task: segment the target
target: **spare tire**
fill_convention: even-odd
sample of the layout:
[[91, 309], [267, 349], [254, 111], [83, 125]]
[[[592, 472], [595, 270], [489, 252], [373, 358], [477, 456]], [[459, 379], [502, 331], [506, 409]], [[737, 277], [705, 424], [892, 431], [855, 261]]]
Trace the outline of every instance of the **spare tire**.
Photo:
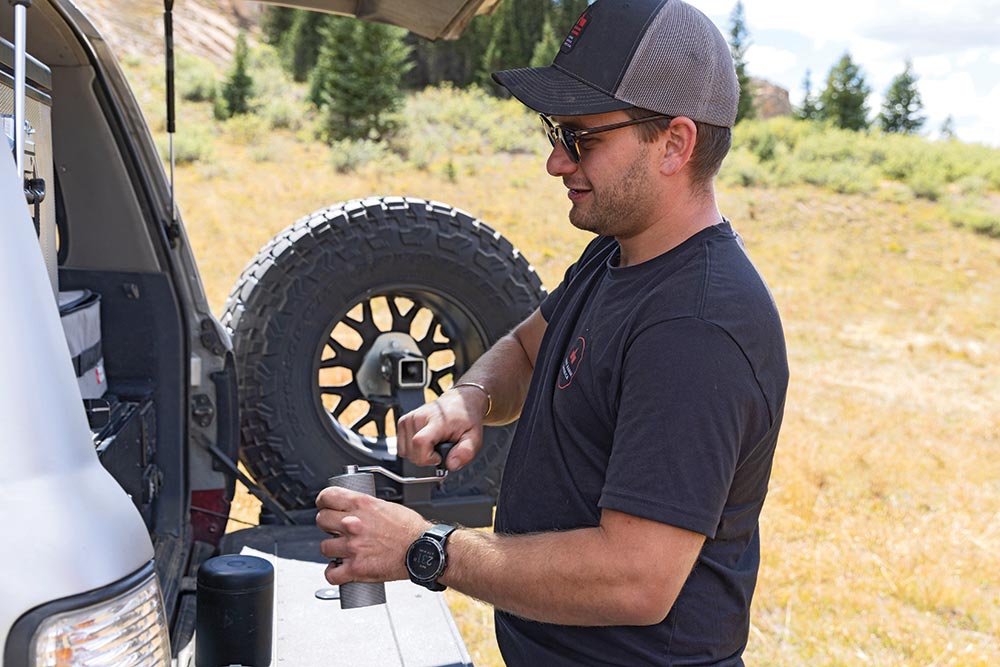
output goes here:
[[[409, 198], [385, 197], [343, 202], [305, 217], [276, 236], [247, 266], [228, 298], [222, 322], [231, 332], [238, 373], [241, 426], [240, 460], [257, 480], [287, 509], [310, 507], [329, 476], [341, 473], [348, 464], [394, 466], [395, 458], [394, 428], [398, 407], [386, 391], [358, 375], [374, 346], [398, 342], [420, 352], [428, 361], [430, 384], [424, 395], [428, 401], [448, 388], [490, 346], [530, 314], [544, 295], [539, 278], [524, 257], [502, 236], [474, 217], [444, 204]], [[511, 425], [485, 429], [483, 448], [473, 463], [451, 476], [435, 494], [450, 496], [486, 494], [495, 497], [513, 430]], [[398, 500], [398, 487], [380, 486], [380, 495]]]

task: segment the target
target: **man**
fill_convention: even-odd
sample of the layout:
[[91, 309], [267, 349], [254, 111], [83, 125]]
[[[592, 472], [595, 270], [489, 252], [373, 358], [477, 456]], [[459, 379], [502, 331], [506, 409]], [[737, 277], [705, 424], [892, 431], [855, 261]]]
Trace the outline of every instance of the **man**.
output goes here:
[[318, 524], [336, 537], [323, 542], [330, 583], [411, 579], [434, 590], [446, 585], [495, 605], [498, 643], [508, 665], [741, 665], [759, 559], [758, 518], [765, 495], [789, 377], [781, 325], [771, 296], [715, 202], [713, 179], [730, 144], [739, 93], [731, 55], [719, 31], [703, 14], [680, 0], [598, 0], [579, 18], [551, 67], [497, 72], [494, 79], [542, 116], [552, 148], [546, 169], [568, 188], [571, 224], [598, 235], [536, 312], [482, 356], [450, 391], [399, 421], [398, 452], [421, 465], [436, 463], [435, 442], [456, 441], [446, 464], [453, 470], [468, 464], [480, 449], [483, 424], [501, 424], [521, 416], [504, 473], [493, 534], [432, 525], [405, 508], [335, 488], [320, 493]]

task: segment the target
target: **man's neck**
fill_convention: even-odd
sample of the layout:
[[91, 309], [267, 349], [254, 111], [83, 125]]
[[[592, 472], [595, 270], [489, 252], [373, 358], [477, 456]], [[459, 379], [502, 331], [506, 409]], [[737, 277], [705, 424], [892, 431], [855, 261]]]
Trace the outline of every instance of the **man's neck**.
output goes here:
[[620, 266], [624, 267], [640, 264], [663, 254], [676, 247], [702, 230], [722, 222], [713, 192], [706, 195], [688, 199], [671, 206], [664, 206], [663, 212], [656, 220], [634, 235], [627, 237], [616, 237], [620, 247]]

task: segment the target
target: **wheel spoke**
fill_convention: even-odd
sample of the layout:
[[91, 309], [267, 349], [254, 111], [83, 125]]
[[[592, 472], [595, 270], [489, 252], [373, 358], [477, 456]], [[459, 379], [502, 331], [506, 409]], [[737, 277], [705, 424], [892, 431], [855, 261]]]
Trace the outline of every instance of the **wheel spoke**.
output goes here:
[[369, 299], [362, 303], [362, 319], [359, 321], [347, 316], [343, 318], [342, 322], [358, 333], [366, 343], [370, 343], [378, 336], [380, 332], [374, 320], [371, 300]]
[[389, 296], [386, 298], [392, 318], [392, 323], [391, 327], [393, 331], [400, 332], [409, 333], [413, 322], [420, 308], [414, 301], [405, 315], [401, 313], [396, 302], [397, 297], [393, 296]]
[[432, 371], [430, 381], [428, 387], [439, 396], [444, 393], [440, 384], [440, 380], [444, 377], [451, 375], [454, 379], [455, 365], [451, 363], [451, 365]]
[[354, 370], [360, 367], [361, 359], [361, 353], [357, 350], [352, 350], [343, 346], [342, 344], [331, 336], [327, 341], [327, 346], [331, 348], [334, 352], [334, 356], [321, 361], [319, 367], [321, 369], [340, 367], [345, 367]]
[[417, 343], [418, 346], [425, 358], [429, 358], [434, 353], [440, 351], [451, 350], [451, 345], [447, 342], [441, 342], [426, 338]]
[[353, 379], [352, 382], [343, 386], [319, 386], [320, 394], [334, 395], [339, 396], [340, 400], [330, 413], [334, 419], [338, 419], [351, 403], [362, 398], [362, 394]]
[[425, 358], [429, 358], [434, 352], [446, 350], [450, 350], [450, 341], [443, 342], [434, 340], [435, 333], [439, 325], [441, 325], [441, 321], [435, 313], [432, 319], [427, 331], [423, 338], [416, 342], [418, 346]]
[[386, 420], [388, 412], [390, 406], [379, 402], [370, 402], [368, 411], [360, 418], [350, 425], [350, 429], [361, 435], [360, 430], [369, 423], [374, 423], [377, 430], [379, 440], [384, 440], [386, 437]]

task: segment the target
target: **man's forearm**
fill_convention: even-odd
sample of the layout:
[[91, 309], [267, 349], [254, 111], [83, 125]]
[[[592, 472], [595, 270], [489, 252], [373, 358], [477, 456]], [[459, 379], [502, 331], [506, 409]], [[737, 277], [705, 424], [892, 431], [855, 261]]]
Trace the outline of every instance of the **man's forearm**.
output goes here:
[[[483, 386], [489, 395], [489, 399], [492, 403], [489, 414], [484, 421], [484, 425], [498, 425], [510, 423], [519, 417], [529, 386], [533, 367], [519, 340], [512, 334], [508, 334], [499, 340], [484, 354], [475, 363], [459, 380], [459, 382], [471, 382]], [[487, 399], [483, 393], [483, 413], [486, 413]]]
[[[502, 425], [517, 419], [523, 406], [542, 339], [547, 325], [539, 308], [532, 313], [511, 332], [500, 339], [460, 378], [459, 382], [473, 382], [483, 386], [487, 391], [492, 402], [488, 417], [483, 422], [488, 425]], [[487, 411], [488, 403], [487, 398], [485, 394], [479, 398], [483, 403], [483, 414]]]
[[664, 542], [659, 535], [637, 542], [618, 531], [599, 526], [566, 531], [521, 535], [498, 535], [469, 530], [456, 530], [449, 541], [449, 564], [441, 582], [461, 592], [489, 603], [500, 609], [528, 619], [558, 624], [588, 626], [609, 625], [649, 625], [661, 621], [672, 606], [696, 558], [702, 538], [682, 530]]

